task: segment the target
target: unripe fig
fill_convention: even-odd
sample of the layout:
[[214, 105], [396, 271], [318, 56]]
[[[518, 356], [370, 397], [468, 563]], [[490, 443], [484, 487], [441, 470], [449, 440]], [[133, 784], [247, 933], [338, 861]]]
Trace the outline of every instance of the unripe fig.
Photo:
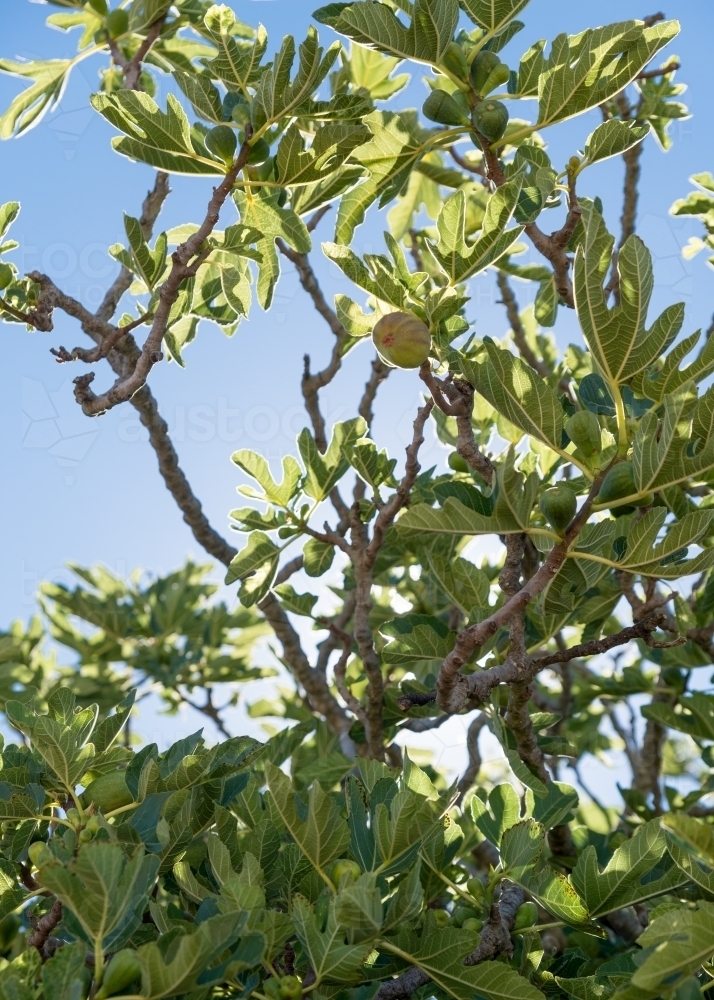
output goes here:
[[485, 138], [492, 142], [501, 138], [506, 130], [509, 118], [508, 110], [502, 102], [491, 100], [486, 100], [477, 105], [472, 114], [473, 125]]
[[451, 452], [448, 457], [447, 461], [450, 468], [458, 472], [469, 472], [469, 466], [463, 457], [456, 452]]
[[107, 16], [108, 8], [106, 0], [87, 0], [89, 7], [93, 9], [96, 13], [103, 17]]
[[142, 972], [142, 966], [135, 951], [128, 949], [122, 949], [113, 955], [105, 970], [102, 985], [95, 995], [95, 1000], [101, 1000], [123, 991], [136, 980], [140, 979]]
[[245, 108], [248, 113], [248, 117], [247, 121], [241, 124], [247, 124], [250, 120], [250, 109], [246, 98], [240, 93], [229, 91], [224, 97], [222, 103], [222, 116], [224, 121], [238, 120], [232, 116], [236, 108]]
[[528, 901], [520, 905], [516, 913], [513, 930], [521, 930], [535, 925], [538, 918], [538, 908], [534, 902]]
[[426, 118], [439, 124], [456, 126], [468, 124], [468, 120], [454, 99], [447, 92], [440, 90], [433, 90], [426, 99], [423, 105], [422, 110]]
[[428, 358], [431, 345], [431, 337], [427, 326], [418, 318], [408, 313], [396, 312], [383, 316], [375, 325], [372, 335], [373, 342], [377, 350], [385, 361], [399, 368], [410, 369], [418, 368]]
[[125, 772], [119, 771], [113, 771], [98, 778], [89, 784], [81, 797], [83, 807], [93, 802], [105, 814], [129, 804], [134, 800], [126, 784]]
[[86, 843], [92, 840], [94, 835], [89, 829], [85, 827], [79, 833], [78, 838], [81, 843]]
[[86, 829], [93, 835], [99, 832], [101, 828], [101, 824], [97, 816], [90, 816], [87, 821], [86, 825]]
[[482, 881], [476, 877], [470, 877], [466, 884], [467, 890], [474, 900], [481, 903], [485, 896], [485, 888]]
[[592, 457], [601, 452], [601, 431], [599, 422], [596, 415], [588, 410], [582, 410], [575, 413], [566, 421], [565, 428], [567, 434], [585, 457]]
[[279, 982], [279, 991], [281, 1000], [298, 1000], [302, 995], [302, 988], [300, 980], [295, 975], [288, 975], [282, 977]]
[[464, 52], [460, 45], [456, 42], [452, 40], [447, 47], [442, 57], [442, 65], [454, 75], [461, 79], [465, 79], [468, 73], [468, 66]]
[[483, 929], [483, 921], [477, 918], [467, 918], [463, 923], [462, 928], [467, 931], [478, 933]]
[[66, 813], [66, 817], [69, 822], [74, 826], [78, 826], [81, 822], [81, 817], [79, 811], [75, 808], [69, 808]]
[[260, 137], [250, 149], [247, 161], [251, 165], [264, 163], [270, 154], [270, 144], [264, 139]]
[[109, 40], [109, 33], [105, 27], [101, 27], [94, 32], [93, 38], [95, 43], [99, 45], [103, 44]]
[[54, 855], [45, 842], [37, 841], [32, 843], [28, 849], [28, 856], [33, 865], [38, 868], [49, 861], [53, 860]]
[[331, 875], [333, 882], [338, 886], [344, 886], [352, 884], [358, 880], [362, 873], [360, 866], [354, 861], [347, 859], [339, 859], [334, 864]]
[[[637, 489], [634, 478], [634, 470], [631, 462], [625, 461], [612, 467], [603, 480], [597, 499], [598, 503], [607, 504], [636, 493]], [[631, 505], [637, 507], [648, 506], [652, 503], [653, 497], [651, 493], [640, 499], [631, 501]]]
[[129, 16], [127, 10], [118, 8], [111, 11], [106, 18], [106, 26], [111, 38], [114, 39], [127, 32], [129, 27]]
[[433, 909], [432, 911], [434, 918], [437, 927], [446, 927], [450, 921], [450, 915], [448, 911], [443, 909]]
[[459, 906], [454, 909], [451, 918], [451, 924], [456, 927], [462, 927], [465, 921], [471, 918], [477, 918], [478, 916], [477, 912], [469, 906]]
[[569, 158], [568, 163], [568, 172], [573, 173], [579, 169], [581, 162], [580, 157], [575, 155]]
[[500, 61], [491, 72], [481, 88], [480, 94], [484, 97], [503, 84], [508, 82], [510, 75], [509, 67]]
[[209, 130], [205, 137], [205, 145], [209, 151], [223, 160], [227, 164], [231, 164], [235, 155], [237, 144], [237, 139], [235, 131], [227, 125], [219, 125]]
[[10, 284], [13, 278], [13, 271], [11, 266], [6, 263], [0, 263], [0, 289], [4, 289]]
[[548, 521], [558, 534], [562, 534], [575, 515], [577, 508], [577, 502], [575, 493], [565, 485], [557, 485], [545, 491], [542, 495], [539, 502], [540, 509]]
[[475, 91], [481, 95], [481, 89], [495, 67], [499, 65], [501, 61], [499, 57], [496, 53], [482, 50], [476, 56], [472, 62], [471, 67], [471, 81]]

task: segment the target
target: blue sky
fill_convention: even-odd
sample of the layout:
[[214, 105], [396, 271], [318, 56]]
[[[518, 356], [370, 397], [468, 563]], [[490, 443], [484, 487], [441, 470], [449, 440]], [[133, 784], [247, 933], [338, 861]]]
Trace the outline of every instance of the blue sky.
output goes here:
[[[18, 326], [4, 327], [0, 402], [1, 528], [0, 627], [34, 612], [36, 587], [44, 579], [67, 580], [66, 562], [102, 563], [123, 576], [138, 567], [157, 573], [172, 570], [188, 556], [204, 559], [158, 475], [154, 458], [129, 405], [92, 420], [84, 417], [72, 399], [71, 382], [78, 368], [57, 365], [48, 348], [84, 344], [75, 323], [58, 313], [54, 334], [28, 333]], [[306, 300], [291, 268], [283, 276], [272, 312], [266, 315], [257, 307], [231, 340], [206, 324], [186, 354], [186, 369], [165, 362], [152, 372], [151, 384], [170, 427], [183, 465], [216, 528], [227, 533], [227, 513], [235, 504], [239, 475], [228, 459], [236, 447], [252, 447], [273, 460], [290, 450], [304, 421], [299, 385], [302, 354], [311, 353], [316, 367], [328, 358], [331, 337]], [[79, 66], [58, 109], [25, 137], [0, 145], [0, 201], [19, 200], [24, 207], [12, 233], [20, 242], [17, 265], [45, 270], [69, 293], [94, 306], [115, 271], [107, 265], [106, 247], [122, 237], [122, 211], [137, 215], [153, 172], [119, 157], [109, 147], [112, 129], [88, 107], [88, 97], [96, 85], [99, 59]], [[650, 138], [644, 157], [638, 230], [656, 259], [654, 309], [680, 299], [687, 303], [685, 333], [708, 324], [714, 305], [714, 277], [702, 258], [683, 262], [679, 249], [699, 227], [667, 215], [671, 202], [689, 191], [688, 176], [714, 167], [714, 108], [708, 99], [714, 8], [703, 0], [679, 0], [663, 12], [682, 21], [682, 33], [665, 53], [681, 57], [680, 79], [691, 86], [684, 98], [695, 117], [674, 126], [675, 148], [665, 156]], [[522, 16], [527, 26], [506, 51], [512, 64], [534, 39], [655, 12], [630, 0], [602, 0], [597, 5], [561, 0], [533, 0]], [[44, 28], [44, 18], [58, 8], [18, 0], [5, 0], [0, 56], [42, 58], [72, 54], [76, 38]], [[414, 373], [397, 372], [377, 404], [376, 439], [399, 456], [419, 398], [420, 384]], [[233, 6], [243, 21], [266, 24], [275, 49], [285, 33], [303, 34], [315, 4], [302, 0], [237, 0]], [[335, 383], [323, 394], [323, 410], [331, 421], [351, 416], [372, 357], [367, 344], [355, 350]], [[200, 218], [210, 193], [210, 180], [172, 178], [173, 193], [161, 218], [162, 228]], [[490, 274], [474, 281], [469, 312], [479, 334], [503, 335], [508, 328]], [[611, 160], [585, 173], [581, 193], [602, 198], [612, 227], [620, 213], [622, 166]], [[599, 121], [598, 112], [548, 131], [550, 157], [561, 167]], [[374, 211], [354, 239], [356, 251], [378, 249], [383, 222]], [[349, 287], [315, 250], [316, 268], [329, 296]], [[405, 102], [414, 107], [426, 96], [417, 66]], [[571, 314], [558, 326], [559, 341], [580, 340]], [[19, 88], [19, 80], [0, 78], [0, 102], [4, 107]], [[432, 443], [424, 455], [429, 464], [444, 459], [439, 445]], [[98, 388], [111, 383], [110, 369], [97, 366]], [[329, 220], [323, 221], [317, 240], [332, 237]]]

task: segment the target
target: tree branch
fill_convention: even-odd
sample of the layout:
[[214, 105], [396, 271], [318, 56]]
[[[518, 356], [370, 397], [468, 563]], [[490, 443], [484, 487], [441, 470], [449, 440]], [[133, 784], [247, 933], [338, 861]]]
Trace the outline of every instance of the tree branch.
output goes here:
[[437, 680], [437, 702], [443, 710], [452, 714], [459, 711], [469, 699], [482, 703], [489, 695], [491, 690], [502, 682], [511, 683], [531, 680], [521, 663], [508, 659], [502, 664], [489, 669], [472, 673], [467, 678], [459, 672], [474, 651], [501, 628], [507, 624], [550, 584], [561, 568], [571, 545], [589, 518], [592, 505], [600, 487], [604, 472], [593, 481], [588, 497], [564, 534], [562, 540], [555, 545], [542, 565], [526, 584], [490, 616], [480, 623], [469, 626], [458, 635], [454, 647], [442, 663]]
[[492, 484], [495, 468], [489, 458], [480, 452], [475, 442], [472, 424], [474, 389], [469, 383], [463, 380], [454, 380], [449, 376], [443, 380], [439, 380], [433, 375], [429, 361], [425, 361], [419, 371], [420, 377], [428, 387], [435, 403], [446, 415], [455, 417], [457, 425], [457, 452], [485, 481], [488, 485]]

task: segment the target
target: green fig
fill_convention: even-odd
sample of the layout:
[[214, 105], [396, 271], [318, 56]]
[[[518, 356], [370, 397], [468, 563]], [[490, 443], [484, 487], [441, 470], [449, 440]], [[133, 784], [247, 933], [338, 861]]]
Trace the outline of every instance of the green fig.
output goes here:
[[441, 64], [455, 76], [461, 79], [465, 79], [468, 74], [468, 66], [464, 52], [461, 46], [456, 41], [450, 42], [442, 56]]
[[483, 921], [477, 918], [466, 918], [462, 925], [462, 929], [475, 933], [479, 933], [483, 928]]
[[37, 869], [55, 858], [52, 852], [44, 841], [35, 841], [28, 847], [28, 858]]
[[102, 17], [106, 17], [108, 12], [108, 8], [106, 0], [87, 0], [89, 7]]
[[434, 918], [437, 927], [446, 927], [450, 922], [450, 915], [448, 911], [444, 909], [433, 909], [432, 911]]
[[471, 81], [475, 91], [479, 94], [483, 93], [481, 89], [489, 77], [492, 71], [499, 65], [501, 61], [498, 55], [494, 52], [481, 50], [473, 60], [471, 66]]
[[467, 890], [474, 900], [478, 902], [483, 902], [485, 895], [485, 888], [483, 883], [479, 878], [474, 876], [469, 878], [466, 884]]
[[506, 129], [509, 118], [508, 110], [502, 102], [491, 100], [486, 100], [478, 104], [472, 113], [472, 119], [475, 129], [491, 142], [496, 141], [502, 137]]
[[452, 914], [450, 922], [452, 926], [454, 926], [458, 928], [463, 926], [465, 921], [471, 918], [477, 918], [478, 916], [477, 912], [471, 907], [459, 905], [455, 908]]
[[130, 949], [122, 949], [114, 954], [106, 967], [101, 987], [95, 995], [95, 1000], [102, 1000], [123, 991], [133, 982], [140, 979], [142, 974], [142, 967], [136, 952]]
[[2, 262], [0, 265], [0, 290], [5, 288], [13, 281], [13, 269], [9, 264]]
[[562, 534], [570, 523], [575, 515], [577, 508], [577, 502], [575, 493], [565, 485], [557, 485], [545, 491], [540, 498], [539, 505], [542, 512], [548, 521], [558, 534]]
[[295, 975], [288, 975], [282, 977], [279, 982], [279, 992], [281, 1000], [298, 1000], [302, 995], [302, 986], [300, 981]]
[[244, 95], [229, 90], [224, 97], [222, 103], [222, 117], [224, 121], [228, 121], [232, 120], [244, 126], [250, 122], [250, 106]]
[[422, 110], [426, 118], [439, 124], [455, 126], [468, 125], [468, 119], [451, 95], [439, 89], [432, 91], [426, 99], [423, 105]]
[[216, 156], [223, 160], [227, 164], [232, 164], [235, 154], [237, 146], [237, 137], [235, 131], [227, 125], [219, 125], [209, 130], [205, 137], [205, 144], [207, 149]]
[[331, 875], [333, 881], [337, 886], [354, 884], [361, 875], [362, 871], [359, 865], [354, 861], [347, 859], [340, 859], [335, 862], [332, 870]]
[[537, 906], [534, 902], [528, 901], [520, 905], [516, 913], [513, 930], [522, 930], [534, 926], [538, 918], [538, 910]]
[[96, 779], [89, 784], [80, 798], [83, 806], [87, 806], [92, 802], [105, 814], [131, 803], [133, 798], [127, 786], [125, 771], [112, 771]]
[[597, 416], [589, 410], [582, 410], [575, 413], [566, 421], [565, 430], [569, 437], [586, 458], [593, 457], [601, 452], [601, 430]]
[[110, 37], [114, 39], [126, 33], [129, 27], [129, 15], [126, 9], [117, 8], [111, 11], [106, 18], [106, 26]]
[[469, 472], [469, 466], [463, 457], [456, 452], [451, 452], [448, 457], [447, 461], [450, 468], [455, 471], [460, 472]]
[[250, 148], [250, 150], [247, 161], [250, 165], [261, 164], [270, 156], [270, 145], [265, 139], [259, 138]]
[[109, 32], [105, 27], [101, 27], [94, 32], [93, 39], [96, 45], [101, 45], [105, 43], [109, 40]]
[[431, 343], [431, 337], [427, 326], [419, 319], [411, 314], [402, 312], [395, 312], [383, 316], [375, 325], [372, 335], [373, 342], [377, 350], [384, 360], [395, 367], [406, 369], [415, 369], [428, 359]]
[[499, 62], [491, 72], [482, 86], [480, 93], [482, 97], [484, 97], [500, 86], [508, 82], [510, 75], [510, 69], [506, 64]]
[[[601, 504], [607, 504], [639, 492], [638, 491], [634, 478], [634, 469], [632, 463], [628, 461], [623, 461], [612, 467], [605, 476], [596, 501]], [[631, 505], [637, 507], [648, 506], [652, 503], [653, 497], [651, 493], [640, 499], [630, 501]]]

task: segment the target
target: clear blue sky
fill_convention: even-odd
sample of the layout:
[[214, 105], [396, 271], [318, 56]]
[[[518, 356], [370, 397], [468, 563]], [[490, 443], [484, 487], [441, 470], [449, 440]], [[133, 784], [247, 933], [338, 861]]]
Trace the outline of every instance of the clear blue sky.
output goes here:
[[[187, 555], [204, 558], [165, 489], [130, 406], [125, 405], [98, 419], [85, 419], [72, 399], [71, 382], [79, 367], [57, 365], [48, 348], [84, 344], [76, 324], [58, 313], [54, 334], [28, 333], [18, 326], [4, 326], [0, 404], [1, 530], [0, 626], [33, 613], [37, 585], [44, 579], [67, 580], [65, 562], [102, 563], [122, 575], [139, 567], [160, 573], [177, 567]], [[309, 351], [317, 366], [327, 359], [331, 341], [289, 269], [283, 276], [273, 310], [266, 316], [258, 308], [230, 341], [206, 324], [186, 354], [187, 368], [164, 363], [152, 372], [152, 387], [171, 426], [182, 463], [215, 526], [225, 532], [239, 477], [228, 458], [236, 447], [252, 447], [274, 460], [294, 447], [294, 436], [304, 423], [299, 384], [302, 354]], [[117, 156], [110, 148], [111, 128], [87, 106], [97, 81], [98, 59], [79, 66], [59, 108], [24, 138], [0, 145], [0, 201], [20, 200], [23, 210], [12, 234], [21, 242], [18, 265], [46, 270], [67, 292], [95, 305], [114, 272], [108, 268], [104, 248], [122, 238], [122, 211], [136, 214], [153, 172]], [[703, 0], [678, 0], [663, 12], [682, 21], [682, 33], [667, 51], [682, 58], [679, 78], [691, 86], [685, 97], [695, 117], [674, 127], [675, 148], [666, 155], [647, 140], [638, 229], [656, 257], [655, 308], [680, 298], [687, 303], [686, 333], [708, 324], [714, 304], [714, 278], [701, 256], [689, 264], [681, 259], [680, 248], [699, 227], [667, 216], [671, 202], [689, 191], [688, 175], [714, 167], [714, 108], [709, 100], [714, 7]], [[523, 15], [527, 27], [507, 49], [512, 64], [533, 40], [655, 11], [632, 0], [604, 0], [594, 5], [567, 0], [533, 0]], [[57, 8], [20, 0], [5, 0], [0, 55], [39, 59], [73, 53], [76, 37], [45, 29], [43, 19]], [[395, 373], [377, 408], [375, 437], [398, 455], [418, 399], [420, 385], [414, 373]], [[267, 25], [273, 50], [285, 33], [303, 34], [315, 4], [304, 0], [236, 0], [233, 7], [243, 20]], [[355, 351], [337, 381], [323, 394], [323, 410], [332, 420], [350, 416], [371, 360], [368, 344]], [[199, 219], [210, 192], [210, 180], [175, 178], [161, 227]], [[503, 335], [507, 326], [489, 274], [474, 281], [469, 312], [480, 334]], [[611, 226], [620, 217], [621, 163], [610, 161], [585, 173], [581, 192], [602, 197]], [[562, 166], [599, 121], [597, 111], [548, 132], [552, 160]], [[383, 226], [375, 212], [357, 233], [355, 250], [377, 249]], [[316, 266], [328, 294], [349, 289], [316, 251]], [[0, 77], [0, 102], [5, 107], [20, 82]], [[557, 329], [563, 344], [579, 336], [571, 315]], [[415, 66], [408, 102], [420, 104], [425, 93]], [[100, 365], [96, 374], [99, 389], [111, 382], [111, 372]], [[433, 462], [444, 456], [434, 444], [425, 457]], [[327, 219], [320, 238], [332, 238]]]

